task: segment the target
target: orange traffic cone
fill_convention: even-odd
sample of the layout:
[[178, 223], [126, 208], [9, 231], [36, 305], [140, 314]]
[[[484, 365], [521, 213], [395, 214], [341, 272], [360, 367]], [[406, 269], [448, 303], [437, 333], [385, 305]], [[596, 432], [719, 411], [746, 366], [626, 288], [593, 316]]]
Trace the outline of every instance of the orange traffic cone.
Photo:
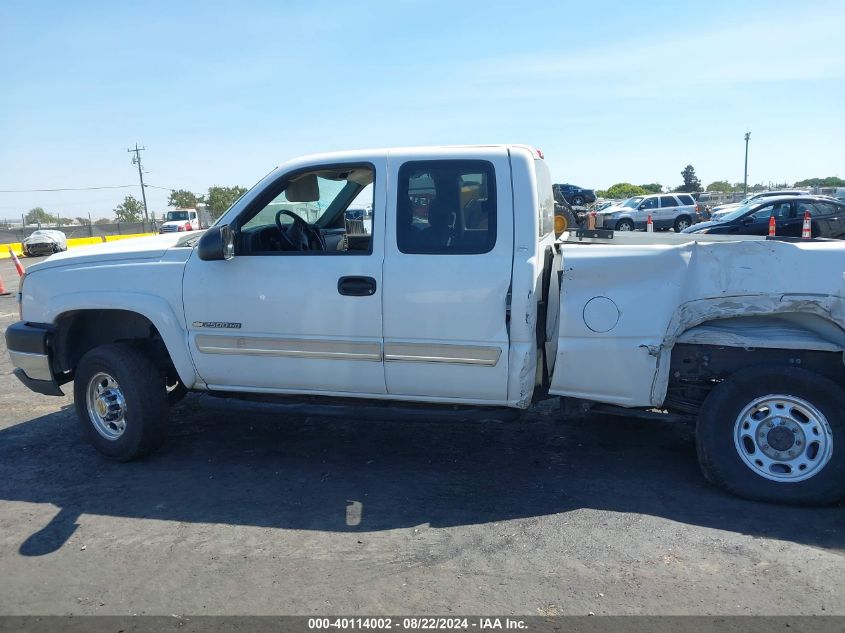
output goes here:
[[8, 246], [8, 251], [12, 259], [16, 269], [21, 278], [25, 273], [25, 271], [19, 260], [17, 256], [13, 251], [11, 246]]
[[11, 294], [6, 288], [1, 274], [0, 277], [0, 296], [7, 296]]
[[647, 232], [653, 232], [653, 220], [652, 215], [650, 212], [647, 217], [647, 226], [646, 228]]
[[776, 234], [776, 221], [774, 215], [770, 216], [768, 231], [768, 235], [771, 236], [775, 236]]
[[803, 220], [802, 239], [811, 239], [812, 235], [811, 228], [811, 222], [810, 215], [809, 211], [805, 211]]

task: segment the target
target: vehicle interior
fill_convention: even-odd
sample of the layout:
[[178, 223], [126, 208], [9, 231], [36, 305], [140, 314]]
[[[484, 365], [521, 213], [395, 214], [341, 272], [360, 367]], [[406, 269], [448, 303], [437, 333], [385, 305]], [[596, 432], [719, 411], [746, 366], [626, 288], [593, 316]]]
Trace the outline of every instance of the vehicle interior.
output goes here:
[[365, 212], [372, 208], [374, 171], [370, 166], [345, 166], [341, 168], [329, 168], [295, 174], [283, 181], [266, 196], [255, 201], [233, 225], [237, 238], [237, 252], [244, 255], [255, 254], [270, 254], [286, 252], [367, 253], [372, 252], [372, 215]]

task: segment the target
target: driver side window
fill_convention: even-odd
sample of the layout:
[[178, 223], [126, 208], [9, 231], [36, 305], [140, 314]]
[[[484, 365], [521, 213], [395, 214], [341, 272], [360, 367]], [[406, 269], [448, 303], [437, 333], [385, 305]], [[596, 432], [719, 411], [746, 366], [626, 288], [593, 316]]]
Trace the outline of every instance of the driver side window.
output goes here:
[[342, 165], [316, 169], [289, 174], [267, 193], [270, 199], [258, 200], [253, 208], [247, 210], [239, 222], [237, 255], [299, 254], [368, 254], [372, 252], [372, 234], [375, 172], [371, 165]]

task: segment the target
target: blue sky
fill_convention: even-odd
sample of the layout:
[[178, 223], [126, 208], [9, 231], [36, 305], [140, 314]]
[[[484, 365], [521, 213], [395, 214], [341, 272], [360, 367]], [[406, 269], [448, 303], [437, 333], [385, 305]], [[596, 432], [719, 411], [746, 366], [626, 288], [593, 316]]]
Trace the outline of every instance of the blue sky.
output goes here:
[[[539, 146], [546, 154], [554, 179], [600, 189], [620, 181], [680, 184], [682, 167], [691, 162], [704, 183], [719, 179], [742, 181], [743, 133], [751, 130], [749, 181], [766, 182], [845, 174], [845, 48], [842, 44], [845, 4], [838, 2], [603, 2], [393, 1], [379, 2], [36, 2], [0, 0], [0, 190], [135, 184], [138, 179], [125, 148], [141, 142], [148, 184], [203, 191], [213, 184], [250, 186], [278, 163], [298, 154], [329, 150], [398, 145], [515, 142]], [[36, 204], [63, 215], [105, 215], [133, 189], [77, 192], [0, 194], [0, 218], [15, 218]], [[165, 209], [167, 192], [147, 190], [151, 211]]]

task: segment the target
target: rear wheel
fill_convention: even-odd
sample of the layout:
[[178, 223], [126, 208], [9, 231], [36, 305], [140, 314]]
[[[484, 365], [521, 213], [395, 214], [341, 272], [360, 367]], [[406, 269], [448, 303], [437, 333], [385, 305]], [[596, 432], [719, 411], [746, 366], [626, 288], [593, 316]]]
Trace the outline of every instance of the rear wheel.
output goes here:
[[691, 219], [687, 216], [680, 216], [675, 219], [673, 227], [675, 232], [678, 233], [691, 226]]
[[713, 483], [737, 495], [755, 500], [808, 505], [832, 504], [845, 496], [845, 447], [834, 450], [834, 441], [845, 442], [845, 389], [827, 378], [809, 371], [790, 367], [756, 367], [738, 371], [715, 388], [706, 399], [700, 413], [697, 428], [697, 446], [700, 465], [706, 478]]
[[620, 231], [634, 231], [634, 223], [629, 219], [620, 219], [616, 225], [615, 230]]
[[134, 347], [124, 344], [110, 344], [95, 348], [83, 356], [77, 368], [74, 380], [75, 405], [79, 421], [90, 442], [105, 456], [116, 461], [127, 461], [144, 456], [159, 447], [165, 439], [168, 405], [164, 374], [147, 355]]

